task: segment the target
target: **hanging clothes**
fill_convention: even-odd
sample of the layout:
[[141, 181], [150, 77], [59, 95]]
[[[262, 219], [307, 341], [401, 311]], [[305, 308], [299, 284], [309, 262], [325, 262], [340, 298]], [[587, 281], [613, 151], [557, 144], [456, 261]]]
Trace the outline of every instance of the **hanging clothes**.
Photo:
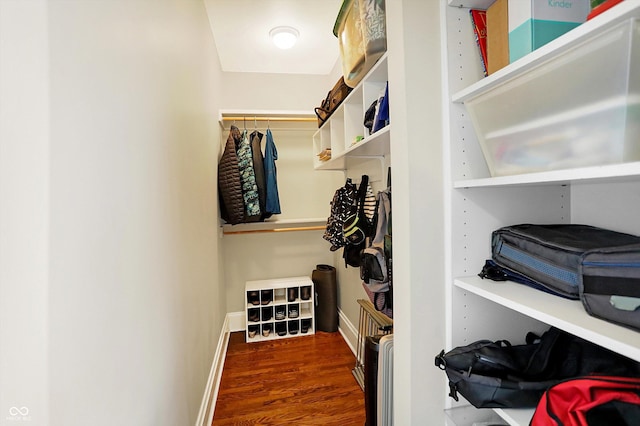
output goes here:
[[245, 216], [243, 221], [248, 222], [260, 220], [261, 213], [260, 208], [258, 191], [253, 164], [253, 156], [250, 141], [246, 129], [243, 131], [240, 143], [237, 149], [238, 164], [242, 186], [242, 193], [244, 201]]
[[218, 167], [218, 181], [221, 216], [225, 221], [231, 224], [241, 223], [244, 219], [244, 201], [242, 191], [242, 186], [236, 150], [236, 145], [241, 141], [241, 134], [239, 130], [236, 126], [231, 126], [223, 154], [220, 159]]
[[251, 147], [252, 151], [254, 172], [257, 186], [260, 210], [262, 214], [261, 219], [264, 219], [268, 217], [265, 209], [266, 203], [266, 185], [265, 174], [264, 159], [261, 148], [261, 141], [264, 135], [255, 129], [250, 135]]
[[277, 173], [275, 161], [278, 159], [278, 154], [271, 130], [267, 128], [266, 135], [266, 140], [264, 164], [266, 184], [266, 196], [265, 217], [269, 217], [273, 214], [280, 214], [281, 212], [277, 183]]

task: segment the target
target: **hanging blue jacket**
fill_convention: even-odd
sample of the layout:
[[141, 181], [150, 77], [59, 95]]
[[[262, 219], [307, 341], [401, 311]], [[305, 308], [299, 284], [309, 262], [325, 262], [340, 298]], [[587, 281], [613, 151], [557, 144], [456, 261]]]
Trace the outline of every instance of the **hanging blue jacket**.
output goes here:
[[277, 172], [275, 162], [278, 157], [277, 150], [273, 138], [271, 130], [267, 128], [266, 133], [266, 142], [265, 151], [264, 166], [266, 181], [266, 212], [269, 216], [272, 214], [280, 214], [281, 212], [277, 184]]

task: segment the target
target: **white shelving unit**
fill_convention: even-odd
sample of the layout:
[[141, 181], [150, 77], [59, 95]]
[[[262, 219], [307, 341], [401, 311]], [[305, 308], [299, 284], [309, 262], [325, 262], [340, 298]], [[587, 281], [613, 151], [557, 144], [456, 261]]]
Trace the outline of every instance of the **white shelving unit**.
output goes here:
[[[448, 114], [448, 129], [445, 144], [448, 174], [445, 180], [448, 203], [447, 235], [451, 242], [449, 269], [446, 283], [449, 303], [446, 324], [448, 348], [464, 345], [480, 339], [507, 339], [517, 344], [522, 343], [528, 331], [542, 331], [554, 326], [640, 362], [640, 333], [589, 316], [579, 301], [566, 300], [511, 282], [498, 283], [476, 277], [486, 259], [491, 258], [490, 233], [499, 227], [519, 223], [583, 223], [640, 235], [640, 223], [631, 212], [640, 210], [640, 198], [636, 186], [640, 178], [640, 163], [629, 163], [497, 177], [491, 177], [470, 117], [465, 102], [488, 93], [503, 90], [518, 77], [532, 77], [537, 69], [558, 58], [578, 44], [626, 20], [640, 17], [640, 0], [628, 0], [493, 74], [483, 79], [476, 44], [469, 20], [469, 7], [485, 9], [493, 1], [483, 0], [443, 0], [447, 80], [445, 110]], [[494, 410], [507, 424], [518, 426], [528, 425], [534, 410]], [[607, 77], [594, 69], [582, 83], [586, 92], [600, 80]], [[486, 411], [467, 407], [464, 412], [467, 419], [477, 417], [477, 422], [486, 417]], [[447, 412], [460, 409], [467, 405], [448, 399]], [[525, 109], [527, 98], [519, 96], [513, 108], [520, 102]], [[459, 424], [449, 418], [448, 424]]]
[[[391, 125], [384, 128], [370, 135], [363, 123], [365, 112], [385, 88], [388, 80], [387, 57], [384, 54], [324, 124], [313, 136], [314, 169], [319, 170], [346, 170], [357, 166], [365, 161], [375, 158], [380, 158], [386, 165], [390, 161], [389, 154]], [[320, 161], [317, 155], [327, 148], [331, 148], [331, 159], [326, 161]], [[359, 138], [363, 139], [356, 142]]]
[[246, 323], [245, 332], [246, 342], [254, 342], [310, 335], [315, 333], [314, 312], [314, 291], [313, 282], [308, 276], [263, 280], [246, 281], [245, 288]]

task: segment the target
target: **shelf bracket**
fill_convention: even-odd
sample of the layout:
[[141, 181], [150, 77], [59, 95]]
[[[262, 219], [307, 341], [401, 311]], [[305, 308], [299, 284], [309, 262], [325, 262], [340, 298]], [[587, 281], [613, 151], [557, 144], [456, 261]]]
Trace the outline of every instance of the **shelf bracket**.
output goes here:
[[370, 177], [370, 182], [380, 182], [384, 181], [386, 176], [385, 163], [385, 157], [381, 155], [350, 155], [349, 158], [357, 158], [364, 159], [379, 160], [379, 167], [380, 175], [373, 178]]

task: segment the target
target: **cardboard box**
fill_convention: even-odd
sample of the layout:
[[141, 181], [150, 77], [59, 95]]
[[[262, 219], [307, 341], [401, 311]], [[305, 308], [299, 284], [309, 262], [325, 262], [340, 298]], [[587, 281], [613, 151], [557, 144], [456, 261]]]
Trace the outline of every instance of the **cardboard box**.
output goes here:
[[509, 47], [508, 14], [509, 0], [496, 0], [487, 10], [486, 14], [487, 24], [487, 73], [491, 74], [509, 64]]
[[508, 0], [509, 61], [513, 62], [585, 22], [590, 10], [590, 0]]

